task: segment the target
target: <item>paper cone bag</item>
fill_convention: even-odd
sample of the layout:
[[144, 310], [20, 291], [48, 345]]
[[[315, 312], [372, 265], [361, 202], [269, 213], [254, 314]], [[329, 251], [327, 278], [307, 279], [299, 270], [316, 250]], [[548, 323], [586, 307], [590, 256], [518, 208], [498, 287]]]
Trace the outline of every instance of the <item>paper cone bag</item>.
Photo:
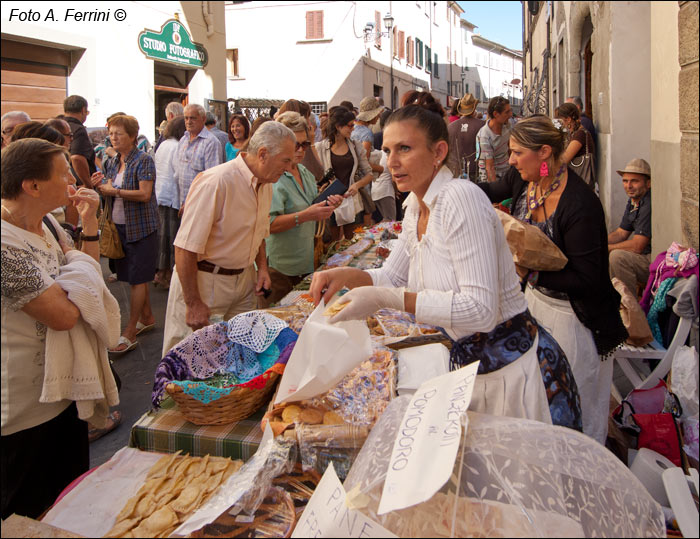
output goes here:
[[325, 305], [323, 300], [309, 317], [304, 325], [285, 369], [274, 404], [309, 399], [327, 391], [333, 387], [347, 374], [372, 354], [372, 347], [368, 326], [362, 321], [351, 321], [329, 324], [329, 317], [323, 315]]
[[503, 227], [507, 242], [512, 254], [515, 263], [532, 270], [549, 271], [560, 270], [566, 266], [568, 259], [554, 243], [536, 226], [525, 223], [502, 211], [495, 210]]

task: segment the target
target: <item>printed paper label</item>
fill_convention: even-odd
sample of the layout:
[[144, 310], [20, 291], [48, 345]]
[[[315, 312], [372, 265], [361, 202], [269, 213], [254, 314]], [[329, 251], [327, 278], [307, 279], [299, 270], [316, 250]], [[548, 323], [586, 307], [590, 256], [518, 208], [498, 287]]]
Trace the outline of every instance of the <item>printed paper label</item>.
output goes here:
[[448, 480], [452, 472], [462, 434], [461, 417], [465, 414], [471, 400], [474, 383], [479, 363], [475, 362], [471, 365], [424, 382], [415, 393], [404, 415], [393, 449], [378, 511], [380, 515], [395, 510], [405, 508], [430, 499]]
[[331, 463], [327, 469], [307, 505], [291, 537], [296, 538], [317, 538], [336, 537], [359, 538], [368, 537], [395, 538], [396, 536], [358, 511], [350, 509], [345, 505], [346, 493]]

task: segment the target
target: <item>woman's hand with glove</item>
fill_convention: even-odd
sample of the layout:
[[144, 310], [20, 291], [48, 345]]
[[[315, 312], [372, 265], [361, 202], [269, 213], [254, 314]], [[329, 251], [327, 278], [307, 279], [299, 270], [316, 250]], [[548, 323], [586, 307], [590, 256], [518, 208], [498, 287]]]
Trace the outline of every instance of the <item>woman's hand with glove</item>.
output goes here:
[[337, 300], [337, 305], [347, 304], [341, 311], [330, 319], [331, 323], [350, 320], [363, 320], [380, 309], [386, 308], [404, 311], [404, 288], [393, 288], [369, 286], [361, 286], [352, 290]]

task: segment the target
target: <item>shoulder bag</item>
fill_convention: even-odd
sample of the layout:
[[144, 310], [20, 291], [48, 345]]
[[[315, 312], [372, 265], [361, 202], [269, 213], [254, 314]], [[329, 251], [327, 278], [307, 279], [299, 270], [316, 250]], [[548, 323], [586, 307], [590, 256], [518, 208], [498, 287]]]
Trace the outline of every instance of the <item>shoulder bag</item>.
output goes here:
[[584, 155], [577, 158], [573, 158], [570, 163], [570, 165], [574, 171], [582, 178], [591, 189], [595, 189], [596, 180], [595, 175], [595, 162], [593, 153], [589, 151], [588, 141], [589, 133], [583, 128], [579, 129], [584, 129], [585, 137], [585, 151]]
[[126, 257], [117, 231], [116, 226], [112, 220], [112, 197], [106, 197], [104, 208], [99, 220], [100, 237], [99, 241], [100, 255], [113, 259], [120, 259]]

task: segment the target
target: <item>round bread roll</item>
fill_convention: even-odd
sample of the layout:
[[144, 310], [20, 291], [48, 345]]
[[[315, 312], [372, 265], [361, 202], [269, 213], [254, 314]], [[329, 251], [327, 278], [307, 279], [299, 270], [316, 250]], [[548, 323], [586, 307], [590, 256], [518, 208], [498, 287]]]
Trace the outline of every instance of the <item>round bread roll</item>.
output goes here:
[[312, 408], [308, 408], [301, 411], [300, 418], [301, 422], [306, 424], [313, 425], [322, 423], [323, 419], [323, 414], [318, 410]]
[[282, 416], [282, 420], [286, 423], [292, 423], [298, 421], [301, 414], [302, 410], [299, 406], [291, 404], [283, 409]]

